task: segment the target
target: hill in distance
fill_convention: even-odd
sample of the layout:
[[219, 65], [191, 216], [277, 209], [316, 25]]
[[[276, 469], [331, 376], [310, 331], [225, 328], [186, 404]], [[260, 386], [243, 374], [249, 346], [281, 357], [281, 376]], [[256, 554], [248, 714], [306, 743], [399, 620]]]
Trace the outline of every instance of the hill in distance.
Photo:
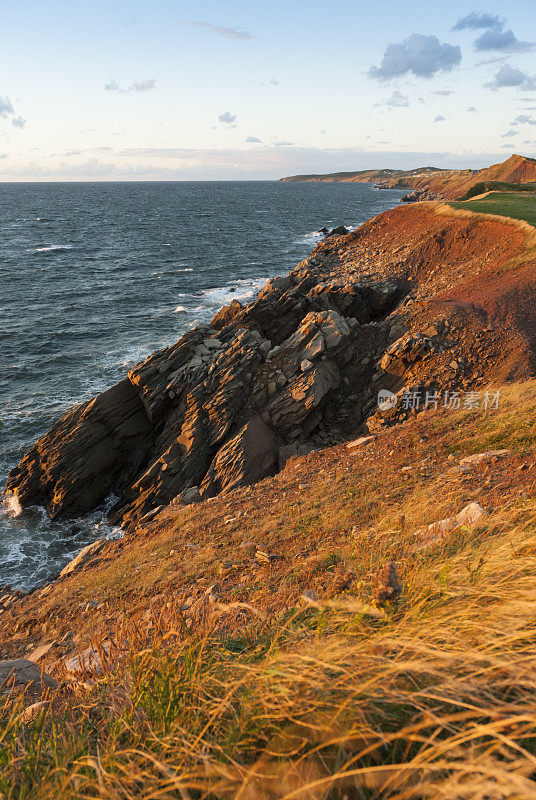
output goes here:
[[522, 184], [536, 181], [536, 159], [514, 154], [505, 161], [481, 170], [466, 170], [442, 169], [428, 166], [407, 171], [386, 169], [336, 173], [321, 175], [299, 175], [282, 178], [282, 182], [345, 182], [374, 183], [380, 188], [406, 188], [426, 194], [428, 198], [434, 197], [448, 199], [458, 199], [470, 191], [476, 183], [499, 182], [513, 184]]

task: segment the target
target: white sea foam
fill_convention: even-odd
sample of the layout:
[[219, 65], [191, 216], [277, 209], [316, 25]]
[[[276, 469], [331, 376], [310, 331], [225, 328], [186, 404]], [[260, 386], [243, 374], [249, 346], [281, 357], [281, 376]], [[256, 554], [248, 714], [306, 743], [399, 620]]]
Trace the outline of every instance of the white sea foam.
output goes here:
[[[324, 235], [321, 231], [317, 230], [318, 231], [313, 231], [306, 234], [301, 238], [296, 241], [297, 244], [308, 244], [315, 243], [323, 239]], [[345, 226], [349, 232], [355, 231], [357, 226], [346, 224]], [[328, 223], [328, 229], [331, 223]]]
[[15, 495], [11, 493], [7, 493], [2, 500], [2, 510], [8, 517], [12, 518], [16, 518], [22, 514], [22, 508], [20, 503], [18, 499]]
[[[242, 302], [251, 300], [266, 282], [263, 278], [255, 281], [248, 279], [238, 279], [232, 286], [220, 287], [215, 287], [201, 291], [200, 295], [206, 303], [211, 307], [224, 305], [229, 303], [233, 300], [238, 300]], [[203, 305], [198, 308], [203, 308]]]
[[177, 313], [178, 314], [187, 312], [187, 310], [184, 306], [180, 305], [177, 305], [173, 313]]
[[64, 245], [53, 245], [42, 247], [27, 249], [26, 252], [31, 253], [49, 252], [58, 251], [70, 250], [73, 246], [69, 244]]

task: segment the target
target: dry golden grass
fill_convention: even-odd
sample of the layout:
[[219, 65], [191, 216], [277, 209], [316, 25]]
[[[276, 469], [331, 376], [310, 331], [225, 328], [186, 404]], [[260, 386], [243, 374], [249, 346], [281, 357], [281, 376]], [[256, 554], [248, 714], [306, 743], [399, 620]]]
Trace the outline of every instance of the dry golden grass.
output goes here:
[[[286, 525], [301, 524], [307, 537], [314, 509], [324, 537], [353, 524], [353, 532], [322, 556], [322, 569], [334, 575], [342, 560], [358, 577], [347, 591], [322, 595], [310, 604], [292, 597], [262, 620], [242, 601], [221, 600], [189, 625], [177, 595], [141, 618], [121, 620], [111, 637], [118, 645], [103, 676], [85, 675], [80, 682], [69, 681], [28, 720], [21, 701], [4, 699], [0, 740], [0, 797], [32, 799], [191, 800], [335, 800], [379, 797], [482, 800], [534, 798], [536, 767], [536, 501], [529, 476], [535, 453], [535, 381], [503, 389], [500, 410], [483, 416], [464, 410], [429, 415], [377, 441], [371, 458], [353, 456], [354, 471], [338, 450], [326, 455], [321, 491], [311, 481], [300, 500], [289, 494]], [[458, 529], [425, 551], [413, 552], [411, 533], [417, 527], [457, 511], [490, 477], [496, 482], [515, 477], [507, 488], [481, 490], [477, 499], [492, 510], [476, 527]], [[388, 559], [395, 559], [404, 586], [395, 607], [375, 608], [371, 596], [371, 572]], [[467, 480], [445, 470], [465, 454], [508, 446], [513, 455]], [[182, 525], [201, 520], [201, 506], [178, 514]], [[296, 481], [301, 480], [308, 461], [296, 465]], [[239, 520], [240, 537], [255, 522]]]

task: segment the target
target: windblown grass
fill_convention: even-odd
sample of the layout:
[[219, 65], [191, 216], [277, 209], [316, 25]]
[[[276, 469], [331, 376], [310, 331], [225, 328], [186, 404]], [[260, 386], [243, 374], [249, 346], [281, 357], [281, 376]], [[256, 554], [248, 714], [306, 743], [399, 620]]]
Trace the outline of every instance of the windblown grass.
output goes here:
[[145, 631], [126, 626], [116, 635], [126, 646], [103, 677], [65, 686], [62, 698], [47, 701], [32, 722], [25, 721], [21, 706], [5, 703], [0, 758], [2, 765], [1, 791], [4, 798], [286, 798], [488, 798], [533, 798], [536, 762], [536, 504], [533, 500], [489, 518], [479, 530], [424, 554], [404, 566], [405, 589], [399, 607], [385, 612], [368, 604], [367, 585], [353, 597], [296, 608], [273, 623], [216, 631], [209, 619], [192, 633], [186, 629], [179, 608], [168, 609]]
[[[190, 625], [183, 612], [181, 596], [164, 601], [137, 623], [125, 618], [114, 632], [110, 662], [102, 676], [87, 674], [76, 682], [69, 680], [29, 718], [21, 699], [3, 698], [0, 744], [0, 796], [7, 799], [196, 800], [357, 800], [375, 798], [448, 800], [529, 799], [535, 795], [536, 755], [536, 499], [529, 493], [509, 496], [474, 528], [460, 529], [423, 551], [411, 550], [411, 529], [458, 509], [464, 490], [446, 487], [443, 469], [431, 474], [412, 472], [396, 503], [382, 507], [375, 493], [376, 514], [363, 504], [363, 524], [355, 526], [344, 556], [358, 574], [351, 590], [330, 598], [295, 603], [261, 620], [245, 603], [207, 605], [205, 613]], [[467, 411], [433, 415], [419, 427], [425, 440], [413, 456], [424, 461], [433, 449], [437, 460], [506, 445], [530, 461], [535, 445], [534, 382], [504, 390], [499, 412], [478, 417]], [[376, 608], [371, 598], [371, 572], [388, 559], [396, 560], [404, 589], [396, 607]], [[346, 515], [345, 505], [362, 501], [356, 483], [346, 484], [355, 495], [342, 501], [340, 511], [329, 492], [315, 498], [317, 512]], [[404, 459], [395, 453], [386, 460], [377, 455], [383, 483], [388, 462], [397, 476]], [[326, 556], [323, 568], [337, 569], [340, 556], [336, 550]], [[369, 464], [362, 463], [363, 481], [374, 491]]]

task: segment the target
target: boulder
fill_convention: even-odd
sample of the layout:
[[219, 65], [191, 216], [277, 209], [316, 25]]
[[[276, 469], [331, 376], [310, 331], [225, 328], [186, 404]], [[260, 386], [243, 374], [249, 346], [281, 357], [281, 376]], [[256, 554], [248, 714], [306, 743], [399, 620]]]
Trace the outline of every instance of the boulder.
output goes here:
[[432, 349], [432, 342], [430, 338], [424, 334], [418, 333], [414, 334], [406, 333], [391, 345], [388, 348], [379, 363], [382, 370], [398, 377], [402, 376], [408, 367], [412, 365]]
[[420, 550], [442, 540], [445, 536], [457, 528], [465, 526], [470, 526], [475, 525], [478, 521], [487, 516], [487, 512], [477, 502], [471, 502], [460, 511], [457, 515], [439, 520], [425, 527], [414, 532], [413, 536], [417, 540], [417, 544], [413, 548], [414, 551]]
[[102, 549], [107, 540], [100, 539], [88, 545], [81, 550], [76, 557], [65, 566], [60, 573], [60, 577], [66, 577], [71, 574], [80, 570], [96, 557], [96, 556]]
[[64, 661], [64, 667], [67, 672], [74, 673], [83, 673], [88, 672], [98, 675], [102, 675], [107, 662], [110, 658], [111, 646], [111, 642], [107, 640], [101, 643], [99, 647], [94, 646], [90, 646], [80, 653]]
[[232, 323], [239, 315], [243, 310], [243, 306], [239, 301], [233, 300], [230, 305], [222, 307], [214, 316], [211, 321], [211, 327], [217, 330], [221, 329]]
[[460, 461], [460, 466], [476, 466], [482, 463], [486, 463], [492, 461], [502, 459], [508, 456], [511, 452], [507, 449], [500, 449], [498, 450], [487, 451], [464, 457]]
[[31, 661], [24, 658], [0, 661], [0, 690], [8, 690], [12, 687], [33, 685], [42, 689], [46, 687], [53, 688], [58, 686], [57, 682], [51, 677], [40, 669], [36, 664]]
[[346, 445], [347, 449], [352, 450], [352, 451], [364, 446], [370, 443], [376, 439], [376, 436], [372, 435], [367, 436], [362, 436], [357, 439], [350, 442]]

